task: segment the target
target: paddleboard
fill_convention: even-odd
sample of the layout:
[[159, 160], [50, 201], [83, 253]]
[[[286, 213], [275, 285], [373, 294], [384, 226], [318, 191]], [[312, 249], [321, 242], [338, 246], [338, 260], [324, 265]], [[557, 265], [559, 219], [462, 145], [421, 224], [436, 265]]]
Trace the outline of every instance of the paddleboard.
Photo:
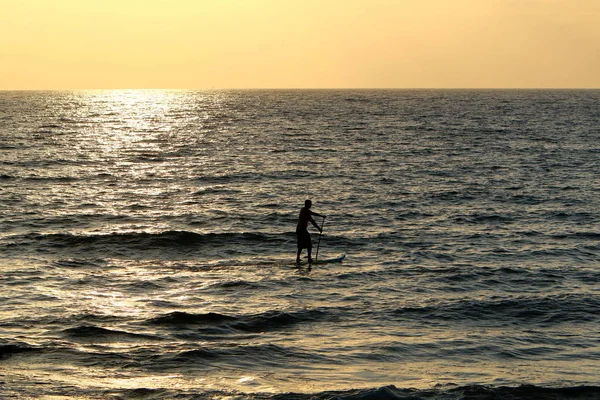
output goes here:
[[[321, 264], [334, 263], [341, 262], [345, 259], [346, 255], [342, 254], [336, 257], [326, 258], [320, 258], [315, 262], [313, 259], [312, 265]], [[302, 260], [300, 264], [308, 264], [306, 260]]]

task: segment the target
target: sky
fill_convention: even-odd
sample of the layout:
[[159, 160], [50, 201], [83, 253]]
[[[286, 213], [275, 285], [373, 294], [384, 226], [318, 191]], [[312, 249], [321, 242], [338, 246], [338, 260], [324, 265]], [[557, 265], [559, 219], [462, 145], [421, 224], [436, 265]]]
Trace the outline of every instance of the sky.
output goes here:
[[0, 0], [0, 90], [27, 89], [124, 89], [147, 88], [198, 89], [225, 88], [600, 88], [600, 0]]

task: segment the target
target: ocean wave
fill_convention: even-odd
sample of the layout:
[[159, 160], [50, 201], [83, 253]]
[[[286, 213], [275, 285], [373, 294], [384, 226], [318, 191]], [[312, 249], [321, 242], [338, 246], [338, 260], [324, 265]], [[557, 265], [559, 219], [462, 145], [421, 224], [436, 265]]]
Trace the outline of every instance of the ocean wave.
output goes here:
[[477, 224], [497, 224], [508, 223], [513, 222], [514, 219], [510, 217], [505, 215], [493, 214], [479, 214], [475, 213], [470, 215], [460, 215], [453, 218], [456, 223]]
[[281, 329], [293, 325], [305, 322], [313, 322], [327, 318], [333, 318], [333, 315], [323, 310], [314, 310], [293, 312], [275, 311], [273, 310], [253, 315], [232, 316], [218, 313], [205, 313], [197, 314], [177, 311], [158, 316], [147, 320], [146, 323], [153, 325], [170, 326], [178, 329], [183, 326], [206, 327], [218, 327], [230, 331], [235, 331], [250, 332], [254, 333]]
[[71, 258], [67, 259], [61, 259], [53, 262], [53, 266], [57, 268], [67, 268], [71, 269], [90, 268], [108, 268], [108, 263], [103, 259], [84, 259]]
[[70, 183], [79, 181], [84, 178], [73, 176], [51, 176], [31, 175], [28, 176], [24, 176], [19, 178], [21, 180], [33, 182], [56, 183]]
[[143, 232], [135, 232], [100, 234], [74, 234], [66, 233], [17, 235], [9, 238], [22, 244], [38, 244], [57, 248], [68, 247], [87, 247], [100, 246], [107, 247], [111, 246], [128, 247], [139, 249], [161, 248], [195, 246], [206, 244], [213, 246], [225, 246], [237, 243], [247, 243], [284, 242], [292, 235], [288, 234], [242, 233], [207, 233], [203, 234], [187, 231], [166, 231], [157, 233]]
[[167, 399], [174, 398], [170, 394], [168, 389], [161, 389], [139, 388], [134, 389], [127, 389], [112, 393], [112, 391], [106, 391], [106, 395], [110, 395], [110, 398], [117, 397], [115, 398], [132, 399]]
[[234, 398], [240, 400], [508, 400], [578, 400], [582, 399], [591, 400], [600, 399], [600, 386], [590, 386], [548, 387], [526, 384], [518, 386], [504, 386], [470, 385], [460, 386], [453, 384], [441, 384], [429, 389], [401, 388], [391, 385], [380, 387], [344, 390], [326, 391], [311, 393], [247, 393], [218, 390], [162, 389], [139, 388], [133, 389], [111, 390], [110, 394], [116, 397], [127, 399], [150, 398], [173, 399], [220, 398]]
[[209, 325], [226, 323], [228, 322], [237, 320], [238, 318], [213, 312], [208, 313], [198, 314], [176, 311], [149, 319], [146, 323], [154, 325], [170, 325], [174, 326], [185, 325]]
[[89, 326], [108, 324], [112, 325], [129, 322], [126, 317], [108, 314], [83, 313], [77, 314], [65, 313], [67, 314], [44, 314], [38, 315], [32, 314], [28, 314], [0, 321], [0, 326], [13, 327], [44, 327], [48, 329], [57, 330], [63, 329], [66, 326], [70, 326], [74, 324], [79, 324], [82, 326], [91, 325]]
[[231, 325], [233, 329], [249, 332], [259, 332], [271, 330], [275, 330], [292, 325], [305, 322], [311, 322], [324, 319], [329, 313], [319, 310], [312, 310], [293, 312], [271, 311], [263, 313], [245, 317], [239, 320], [235, 323]]
[[287, 397], [287, 395], [271, 398], [280, 400], [293, 398], [298, 400], [309, 399], [331, 400], [329, 399], [348, 400], [419, 400], [423, 399], [434, 400], [453, 400], [472, 399], [499, 400], [514, 399], [524, 400], [528, 399], [535, 400], [589, 399], [600, 399], [600, 387], [588, 386], [583, 386], [564, 388], [547, 388], [531, 385], [524, 385], [517, 387], [497, 387], [474, 385], [450, 388], [441, 387], [428, 390], [406, 389], [400, 389], [395, 386], [391, 385], [383, 387], [371, 389], [354, 390], [342, 392], [327, 392], [315, 394], [311, 396]]
[[0, 343], [0, 360], [7, 358], [15, 354], [28, 353], [36, 352], [40, 352], [42, 350], [37, 347], [22, 343]]
[[434, 319], [460, 321], [462, 320], [491, 321], [501, 325], [530, 323], [531, 324], [578, 323], [597, 321], [600, 317], [596, 311], [600, 306], [600, 298], [589, 294], [569, 294], [565, 295], [551, 295], [543, 297], [531, 297], [523, 296], [514, 298], [482, 300], [474, 299], [465, 299], [428, 306], [406, 306], [394, 310], [393, 315], [400, 317], [415, 317], [419, 319]]
[[600, 233], [596, 232], [574, 232], [572, 233], [553, 234], [550, 237], [554, 239], [564, 239], [587, 240], [596, 240], [600, 239]]
[[[199, 248], [206, 250], [205, 254], [218, 254], [223, 258], [222, 248], [226, 248], [230, 255], [245, 251], [243, 246], [250, 246], [255, 253], [257, 245], [279, 249], [283, 246], [295, 245], [296, 236], [295, 232], [268, 233], [250, 232], [198, 233], [189, 231], [171, 231], [158, 232], [120, 232], [101, 234], [50, 233], [31, 233], [20, 235], [6, 236], [4, 246], [10, 247], [16, 251], [21, 251], [26, 248], [35, 248], [42, 253], [55, 253], [59, 252], [72, 253], [89, 253], [90, 257], [101, 258], [117, 257], [128, 254], [137, 257], [147, 251], [167, 250], [160, 255], [176, 254], [179, 256], [188, 252], [196, 253]], [[331, 235], [324, 239], [321, 244], [339, 248], [364, 245], [365, 241], [339, 236]], [[72, 257], [65, 254], [64, 258]]]
[[187, 361], [195, 362], [195, 360], [233, 358], [241, 365], [248, 363], [254, 365], [257, 361], [264, 365], [280, 365], [282, 360], [288, 360], [291, 358], [301, 359], [305, 361], [314, 361], [324, 359], [321, 356], [298, 349], [272, 344], [242, 345], [237, 345], [224, 344], [217, 346], [213, 346], [209, 349], [207, 348], [188, 350], [181, 352], [169, 357], [169, 361], [175, 361], [179, 363]]
[[63, 125], [53, 124], [44, 124], [39, 126], [39, 129], [63, 129]]
[[206, 187], [202, 188], [193, 193], [193, 196], [202, 196], [218, 194], [237, 194], [241, 192], [240, 190], [227, 187], [223, 185], [224, 186], [220, 186]]
[[62, 330], [62, 333], [68, 336], [69, 338], [77, 340], [90, 340], [95, 342], [128, 339], [151, 340], [159, 340], [159, 337], [145, 334], [141, 334], [99, 327], [94, 325], [82, 325]]
[[[199, 184], [204, 185], [208, 184], [217, 185], [232, 185], [238, 183], [260, 182], [266, 180], [273, 182], [274, 181], [291, 181], [302, 178], [307, 178], [318, 177], [323, 178], [322, 174], [311, 170], [299, 169], [278, 171], [277, 173], [271, 173], [260, 170], [254, 170], [250, 172], [237, 172], [222, 174], [208, 175], [200, 176], [196, 178]], [[329, 177], [334, 178], [339, 176], [333, 174]]]
[[249, 289], [259, 289], [264, 287], [258, 283], [239, 279], [234, 279], [236, 280], [231, 280], [220, 282], [215, 283], [209, 286], [212, 289], [222, 289], [237, 290], [246, 288]]

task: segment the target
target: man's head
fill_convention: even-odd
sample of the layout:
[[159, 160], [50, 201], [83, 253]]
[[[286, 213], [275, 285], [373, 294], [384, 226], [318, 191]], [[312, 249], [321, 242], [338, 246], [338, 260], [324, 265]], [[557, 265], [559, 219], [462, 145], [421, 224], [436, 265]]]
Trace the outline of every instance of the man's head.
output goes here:
[[311, 208], [312, 204], [311, 200], [305, 200], [305, 207], [309, 209]]

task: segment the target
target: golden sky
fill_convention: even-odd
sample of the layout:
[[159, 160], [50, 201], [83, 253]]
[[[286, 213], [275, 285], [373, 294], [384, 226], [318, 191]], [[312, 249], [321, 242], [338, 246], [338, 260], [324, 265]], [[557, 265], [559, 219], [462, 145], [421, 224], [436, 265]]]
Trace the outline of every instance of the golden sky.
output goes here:
[[600, 88], [600, 0], [0, 0], [0, 89], [194, 88]]

